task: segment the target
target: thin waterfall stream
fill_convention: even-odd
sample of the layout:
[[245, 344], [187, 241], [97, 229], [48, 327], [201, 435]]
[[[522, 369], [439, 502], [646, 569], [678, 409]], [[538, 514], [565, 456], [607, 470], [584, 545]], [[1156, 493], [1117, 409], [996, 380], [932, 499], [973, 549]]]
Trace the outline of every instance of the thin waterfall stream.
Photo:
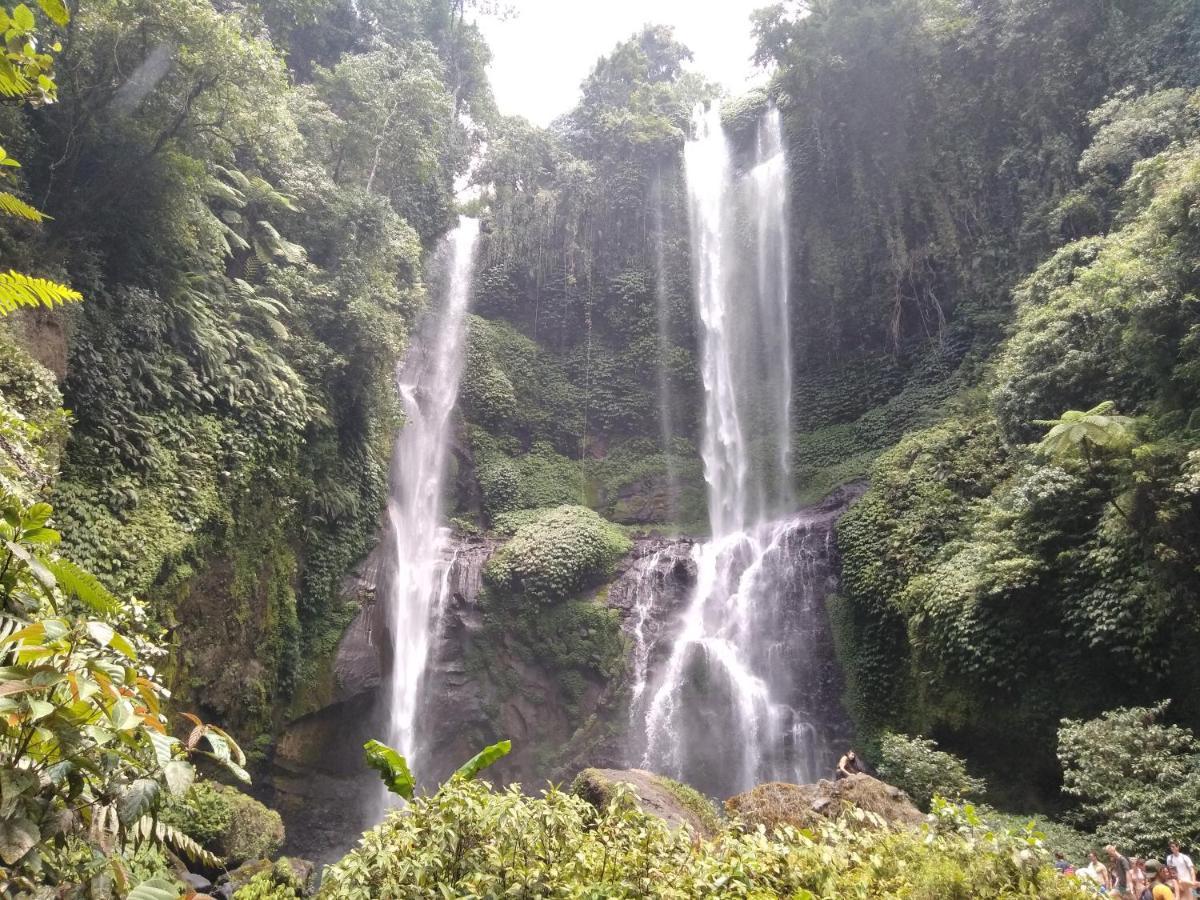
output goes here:
[[441, 304], [432, 311], [398, 371], [397, 385], [407, 419], [394, 446], [387, 514], [387, 556], [379, 588], [390, 641], [390, 668], [385, 677], [384, 691], [386, 740], [420, 770], [420, 733], [418, 722], [424, 673], [451, 570], [448, 529], [443, 526], [443, 487], [449, 450], [451, 416], [455, 406], [463, 365], [466, 323], [480, 223], [464, 216], [439, 246], [435, 263], [441, 279]]

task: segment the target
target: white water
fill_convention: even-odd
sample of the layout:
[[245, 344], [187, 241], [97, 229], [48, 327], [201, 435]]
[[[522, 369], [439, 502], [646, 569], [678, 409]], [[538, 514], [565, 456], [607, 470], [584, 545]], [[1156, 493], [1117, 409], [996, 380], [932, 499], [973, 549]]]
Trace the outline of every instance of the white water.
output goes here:
[[[760, 127], [754, 164], [744, 176], [735, 173], [731, 148], [721, 126], [718, 104], [698, 110], [685, 154], [695, 300], [700, 324], [701, 368], [705, 400], [702, 454], [708, 493], [711, 540], [696, 547], [697, 583], [657, 689], [645, 707], [645, 767], [672, 775], [711, 792], [728, 794], [767, 780], [811, 780], [817, 766], [815, 733], [802, 712], [790, 705], [800, 690], [790, 672], [797, 661], [785, 657], [797, 643], [786, 634], [809, 615], [816, 574], [803, 568], [813, 556], [809, 523], [801, 517], [772, 521], [790, 501], [790, 364], [786, 174], [778, 114], [772, 109]], [[737, 229], [740, 210], [752, 225], [751, 248]], [[789, 599], [799, 608], [782, 608]]]
[[407, 419], [396, 442], [393, 454], [386, 540], [390, 557], [380, 587], [391, 644], [391, 665], [385, 686], [386, 742], [407, 757], [415, 772], [420, 773], [419, 714], [422, 680], [452, 564], [447, 529], [442, 526], [442, 497], [452, 416], [463, 366], [466, 315], [470, 298], [475, 250], [479, 232], [478, 220], [463, 217], [439, 247], [435, 262], [441, 274], [441, 305], [433, 310], [397, 373], [397, 385]]

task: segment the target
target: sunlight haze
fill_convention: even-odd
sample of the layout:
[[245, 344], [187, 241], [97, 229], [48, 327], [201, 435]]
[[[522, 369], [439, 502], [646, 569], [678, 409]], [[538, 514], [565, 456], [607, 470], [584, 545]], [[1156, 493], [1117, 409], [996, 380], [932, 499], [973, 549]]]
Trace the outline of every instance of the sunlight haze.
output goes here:
[[570, 109], [578, 98], [579, 86], [599, 58], [647, 24], [673, 25], [677, 38], [692, 50], [694, 57], [690, 67], [736, 92], [763, 76], [751, 60], [754, 45], [750, 30], [750, 13], [767, 4], [765, 0], [731, 0], [719, 3], [696, 3], [691, 0], [611, 0], [607, 3], [573, 2], [561, 0], [515, 0], [515, 15], [507, 20], [484, 16], [478, 21], [494, 57], [488, 71], [501, 113], [523, 116], [543, 126]]

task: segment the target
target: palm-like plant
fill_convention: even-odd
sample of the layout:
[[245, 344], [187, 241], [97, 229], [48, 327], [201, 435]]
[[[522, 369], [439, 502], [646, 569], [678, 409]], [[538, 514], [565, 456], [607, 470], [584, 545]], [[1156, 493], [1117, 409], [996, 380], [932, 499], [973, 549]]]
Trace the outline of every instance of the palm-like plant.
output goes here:
[[[1106, 400], [1088, 411], [1069, 410], [1056, 420], [1037, 420], [1035, 424], [1050, 427], [1049, 431], [1038, 445], [1039, 452], [1044, 456], [1057, 459], [1067, 459], [1082, 456], [1090, 472], [1097, 474], [1098, 455], [1105, 452], [1112, 454], [1128, 451], [1133, 445], [1135, 419], [1114, 413], [1115, 403]], [[1128, 522], [1132, 521], [1129, 515], [1117, 501], [1116, 496], [1109, 496], [1110, 505]]]
[[1049, 431], [1039, 444], [1039, 449], [1044, 455], [1058, 458], [1081, 454], [1090, 462], [1093, 451], [1097, 449], [1120, 450], [1129, 447], [1133, 440], [1132, 428], [1135, 422], [1133, 418], [1112, 413], [1116, 405], [1111, 401], [1106, 401], [1087, 411], [1068, 410], [1058, 420], [1037, 420], [1034, 424], [1049, 427]]

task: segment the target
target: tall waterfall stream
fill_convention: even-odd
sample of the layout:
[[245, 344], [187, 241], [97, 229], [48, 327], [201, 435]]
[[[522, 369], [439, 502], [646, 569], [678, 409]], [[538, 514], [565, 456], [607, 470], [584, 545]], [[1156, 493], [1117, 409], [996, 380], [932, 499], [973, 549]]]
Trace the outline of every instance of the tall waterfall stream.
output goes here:
[[442, 281], [442, 303], [410, 350], [397, 375], [397, 385], [407, 419], [396, 442], [393, 456], [386, 536], [387, 561], [379, 589], [391, 644], [391, 665], [384, 684], [387, 742], [419, 766], [420, 747], [417, 721], [424, 672], [451, 569], [446, 557], [450, 531], [442, 525], [442, 498], [452, 416], [463, 366], [466, 315], [470, 297], [475, 253], [479, 232], [479, 221], [464, 217], [442, 242], [436, 262]]

